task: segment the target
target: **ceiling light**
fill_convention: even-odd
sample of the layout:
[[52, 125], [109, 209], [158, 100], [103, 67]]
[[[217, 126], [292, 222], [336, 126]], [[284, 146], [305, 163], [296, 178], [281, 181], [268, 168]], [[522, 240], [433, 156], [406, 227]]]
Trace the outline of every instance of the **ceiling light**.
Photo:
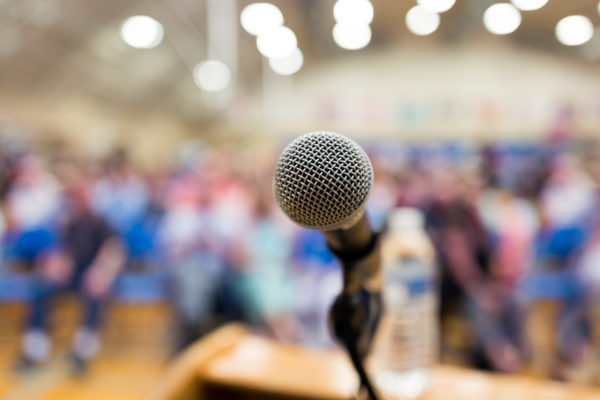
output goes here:
[[368, 45], [371, 39], [371, 30], [369, 26], [357, 26], [359, 27], [336, 24], [333, 30], [333, 36], [336, 43], [341, 47], [348, 50], [357, 50], [363, 48]]
[[164, 33], [163, 27], [159, 22], [148, 16], [134, 16], [125, 21], [121, 29], [121, 35], [124, 41], [131, 46], [137, 48], [152, 48], [158, 45], [162, 40]]
[[447, 11], [454, 5], [456, 0], [417, 0], [417, 3], [425, 9], [430, 12], [434, 12], [439, 13]]
[[293, 31], [287, 27], [277, 26], [262, 32], [257, 38], [257, 45], [258, 49], [262, 55], [268, 58], [283, 58], [292, 54], [297, 47], [297, 40]]
[[229, 68], [222, 62], [214, 60], [207, 60], [197, 65], [194, 71], [194, 79], [197, 86], [206, 91], [219, 91], [228, 86], [231, 76]]
[[373, 6], [369, 0], [338, 0], [334, 6], [334, 17], [337, 23], [350, 26], [364, 26], [368, 25], [372, 22], [374, 14]]
[[292, 54], [284, 58], [273, 59], [269, 59], [269, 63], [272, 69], [277, 73], [281, 75], [291, 75], [295, 73], [302, 67], [303, 63], [303, 55], [300, 49], [296, 48]]
[[243, 27], [248, 33], [257, 36], [267, 29], [277, 26], [282, 26], [284, 22], [283, 16], [280, 10], [275, 5], [268, 3], [254, 3], [245, 7], [241, 14], [240, 20]]
[[410, 9], [406, 16], [406, 22], [407, 26], [412, 33], [422, 36], [431, 34], [438, 28], [440, 21], [439, 13], [429, 11], [422, 6], [418, 5]]
[[547, 0], [511, 0], [514, 6], [515, 6], [519, 9], [524, 11], [528, 11], [540, 9], [542, 7], [549, 1]]
[[512, 33], [518, 28], [521, 23], [521, 15], [518, 9], [512, 5], [507, 3], [499, 3], [491, 6], [484, 12], [484, 25], [492, 34], [502, 35]]
[[556, 35], [558, 40], [563, 44], [569, 46], [573, 46], [580, 45], [590, 40], [594, 33], [594, 28], [591, 22], [587, 17], [579, 15], [574, 16], [569, 16], [562, 19], [556, 26]]

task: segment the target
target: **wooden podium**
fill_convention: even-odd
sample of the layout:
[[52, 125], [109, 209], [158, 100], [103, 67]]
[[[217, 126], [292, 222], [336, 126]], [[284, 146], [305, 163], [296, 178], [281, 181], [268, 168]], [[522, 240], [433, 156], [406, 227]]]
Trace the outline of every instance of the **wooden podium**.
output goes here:
[[[147, 396], [147, 400], [317, 400], [354, 400], [359, 381], [346, 354], [341, 350], [312, 350], [297, 346], [287, 345], [253, 335], [242, 325], [235, 324], [223, 327], [199, 341], [171, 364], [152, 392]], [[434, 369], [433, 388], [423, 399], [432, 400], [600, 400], [600, 390], [576, 385], [535, 380], [527, 377], [492, 374], [452, 367], [439, 366]]]

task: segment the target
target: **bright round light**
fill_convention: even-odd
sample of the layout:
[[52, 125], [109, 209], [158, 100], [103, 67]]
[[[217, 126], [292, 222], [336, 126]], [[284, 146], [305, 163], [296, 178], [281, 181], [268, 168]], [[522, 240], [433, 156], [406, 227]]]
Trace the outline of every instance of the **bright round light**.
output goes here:
[[439, 13], [429, 11], [422, 6], [418, 5], [410, 9], [406, 16], [406, 22], [407, 26], [412, 33], [422, 36], [431, 34], [438, 28], [440, 21]]
[[579, 15], [574, 16], [569, 16], [560, 20], [556, 27], [556, 35], [558, 40], [563, 44], [569, 46], [573, 46], [580, 45], [590, 40], [594, 33], [594, 28], [591, 22], [587, 17]]
[[491, 6], [485, 11], [483, 20], [486, 28], [493, 34], [502, 35], [512, 33], [518, 28], [521, 23], [521, 15], [518, 9], [516, 9], [513, 5], [506, 3], [499, 3]]
[[257, 36], [267, 29], [277, 26], [282, 26], [284, 22], [283, 16], [280, 10], [275, 5], [268, 3], [254, 3], [245, 7], [241, 14], [241, 23], [244, 29], [250, 34]]
[[219, 91], [225, 88], [229, 84], [231, 76], [229, 68], [222, 62], [214, 60], [208, 60], [197, 65], [194, 71], [194, 79], [196, 84], [202, 89], [208, 91]]
[[267, 58], [283, 58], [292, 54], [297, 47], [297, 40], [295, 35], [291, 29], [281, 26], [272, 27], [262, 32], [257, 38], [257, 46], [260, 53]]
[[125, 21], [121, 29], [121, 35], [124, 41], [131, 46], [137, 48], [152, 48], [158, 45], [162, 40], [164, 33], [163, 27], [159, 22], [148, 16], [134, 16]]
[[369, 25], [372, 22], [374, 14], [373, 6], [369, 0], [338, 0], [334, 6], [334, 18], [338, 24], [357, 27]]
[[341, 47], [348, 50], [357, 50], [363, 48], [368, 45], [371, 39], [371, 30], [368, 25], [356, 27], [338, 24], [335, 24], [333, 31], [333, 37], [335, 42]]
[[430, 12], [440, 13], [447, 11], [454, 5], [456, 0], [417, 0], [417, 3], [425, 9]]
[[521, 10], [526, 11], [536, 10], [544, 6], [548, 1], [549, 0], [511, 0], [514, 6]]
[[284, 58], [273, 59], [269, 59], [269, 64], [273, 70], [277, 73], [281, 75], [291, 75], [299, 71], [303, 64], [303, 53], [297, 48], [291, 55]]

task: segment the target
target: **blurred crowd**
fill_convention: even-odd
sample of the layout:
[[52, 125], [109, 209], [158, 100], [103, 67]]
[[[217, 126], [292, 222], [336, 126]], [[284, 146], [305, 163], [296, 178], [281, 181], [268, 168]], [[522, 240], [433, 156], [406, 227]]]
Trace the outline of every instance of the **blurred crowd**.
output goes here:
[[[160, 281], [176, 312], [175, 350], [179, 350], [220, 324], [234, 320], [246, 321], [258, 331], [285, 341], [320, 346], [333, 346], [326, 323], [328, 307], [341, 288], [341, 272], [318, 231], [300, 230], [280, 213], [272, 196], [271, 185], [276, 155], [229, 148], [214, 150], [201, 141], [191, 141], [181, 146], [171, 168], [148, 174], [135, 168], [125, 151], [119, 149], [99, 159], [55, 150], [36, 150], [26, 142], [4, 139], [0, 146], [0, 227], [1, 245], [0, 278], [10, 285], [15, 276], [27, 276], [29, 286], [26, 298], [31, 305], [22, 342], [22, 357], [18, 367], [28, 368], [48, 359], [52, 352], [48, 319], [52, 309], [52, 299], [64, 292], [75, 292], [84, 306], [81, 328], [74, 334], [72, 355], [75, 371], [81, 371], [100, 348], [102, 316], [108, 302], [114, 299], [120, 278], [127, 274], [129, 281], [150, 276], [166, 278]], [[119, 295], [135, 301], [136, 293], [132, 294], [122, 285]], [[157, 294], [142, 293], [142, 299], [157, 298]], [[157, 290], [156, 284], [141, 290]]]
[[[74, 367], [80, 369], [99, 351], [102, 314], [120, 276], [126, 273], [162, 275], [177, 316], [176, 348], [182, 348], [221, 323], [241, 319], [261, 332], [287, 342], [326, 347], [334, 345], [326, 323], [329, 306], [341, 288], [341, 270], [319, 232], [299, 228], [287, 220], [278, 209], [272, 195], [272, 179], [277, 153], [233, 147], [215, 149], [198, 140], [184, 143], [170, 168], [149, 174], [137, 169], [123, 149], [100, 158], [39, 151], [26, 144], [6, 139], [0, 140], [0, 276], [26, 275], [31, 282], [30, 313], [24, 329], [21, 365], [27, 367], [45, 360], [51, 352], [47, 321], [52, 297], [66, 291], [76, 292], [86, 308], [80, 328], [72, 338]], [[532, 371], [547, 378], [568, 379], [572, 369], [590, 362], [596, 348], [596, 298], [600, 288], [600, 214], [599, 201], [600, 161], [592, 150], [578, 151], [573, 143], [552, 143], [476, 146], [437, 143], [412, 146], [394, 142], [364, 145], [374, 164], [375, 184], [367, 208], [372, 227], [385, 232], [387, 216], [398, 206], [420, 208], [438, 257], [443, 361], [507, 372]]]

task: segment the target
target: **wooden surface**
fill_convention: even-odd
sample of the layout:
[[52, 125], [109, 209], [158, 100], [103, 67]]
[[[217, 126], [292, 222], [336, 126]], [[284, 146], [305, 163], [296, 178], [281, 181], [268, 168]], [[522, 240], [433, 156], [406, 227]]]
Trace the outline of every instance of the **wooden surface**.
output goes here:
[[422, 398], [426, 400], [478, 400], [483, 399], [498, 400], [600, 400], [600, 390], [587, 387], [548, 381], [544, 381], [523, 377], [488, 373], [445, 366], [439, 366], [434, 369], [433, 385], [430, 392]]
[[163, 400], [167, 399], [186, 400], [198, 400], [204, 397], [204, 385], [205, 381], [202, 377], [205, 365], [237, 345], [242, 340], [250, 336], [249, 332], [243, 325], [231, 324], [220, 329], [197, 342], [185, 351], [179, 358], [169, 365], [165, 373], [148, 395], [146, 400]]
[[311, 350], [296, 346], [285, 345], [271, 340], [252, 336], [247, 336], [225, 353], [209, 362], [199, 371], [203, 379], [209, 384], [242, 388], [246, 390], [259, 391], [303, 398], [313, 398], [337, 400], [344, 400], [352, 397], [358, 384], [358, 379], [345, 353], [335, 350]]
[[[191, 363], [192, 357], [187, 357], [185, 363], [175, 362], [175, 368], [168, 369], [163, 379], [172, 381], [187, 368], [186, 378], [178, 382], [179, 386], [188, 387], [191, 383], [182, 384], [185, 379], [195, 379], [202, 384], [202, 390], [196, 394], [195, 399], [244, 400], [253, 399], [311, 399], [348, 400], [353, 398], [359, 381], [345, 353], [340, 350], [310, 350], [297, 346], [286, 345], [252, 335], [238, 327], [235, 339], [227, 329], [213, 333], [208, 339], [214, 345], [221, 343], [219, 349], [213, 355]], [[584, 386], [537, 380], [532, 378], [486, 373], [456, 367], [436, 366], [433, 372], [433, 385], [431, 391], [422, 400], [579, 400], [600, 400], [600, 390]], [[163, 391], [160, 396], [155, 396], [151, 400], [189, 400], [178, 396], [176, 392]], [[189, 374], [189, 368], [194, 368], [194, 372]]]

